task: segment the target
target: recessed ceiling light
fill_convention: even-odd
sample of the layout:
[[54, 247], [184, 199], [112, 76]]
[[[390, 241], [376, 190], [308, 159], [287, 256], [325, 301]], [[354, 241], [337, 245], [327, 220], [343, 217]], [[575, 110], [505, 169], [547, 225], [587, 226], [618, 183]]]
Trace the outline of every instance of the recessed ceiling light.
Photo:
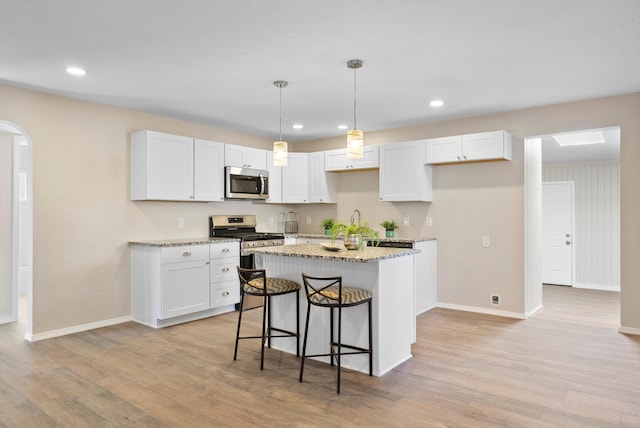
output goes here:
[[579, 145], [600, 144], [607, 142], [604, 138], [602, 131], [589, 131], [587, 132], [573, 133], [569, 134], [553, 135], [553, 138], [557, 141], [558, 145], [563, 146], [575, 146]]
[[86, 75], [86, 71], [84, 69], [77, 67], [67, 67], [66, 69], [67, 73], [77, 76], [81, 76]]
[[345, 125], [341, 124], [340, 126], [339, 124], [337, 128], [341, 130], [347, 129], [348, 127], [348, 125]]
[[294, 129], [303, 129], [303, 125], [301, 124], [295, 124], [291, 127]]
[[432, 107], [439, 107], [443, 106], [444, 102], [442, 100], [436, 99], [437, 100], [433, 100], [428, 104]]

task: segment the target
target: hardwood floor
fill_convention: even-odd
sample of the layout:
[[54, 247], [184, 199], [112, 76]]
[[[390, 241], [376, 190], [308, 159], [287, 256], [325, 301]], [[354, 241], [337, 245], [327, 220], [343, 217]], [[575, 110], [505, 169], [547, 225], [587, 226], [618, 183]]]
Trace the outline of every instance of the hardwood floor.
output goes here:
[[[498, 427], [602, 427], [615, 426], [640, 427], [640, 337], [617, 334], [617, 293], [544, 286], [545, 310], [535, 318], [524, 321], [436, 308], [418, 317], [418, 341], [413, 347], [414, 358], [379, 379], [344, 370], [341, 396], [335, 394], [335, 378], [328, 366], [310, 361], [305, 367], [305, 383], [298, 383], [299, 360], [294, 356], [271, 350], [266, 353], [265, 370], [260, 372], [258, 342], [249, 341], [241, 343], [237, 362], [232, 359], [237, 314], [233, 313], [156, 331], [133, 322], [35, 343], [24, 342], [19, 323], [0, 326], [0, 427], [60, 426], [217, 426], [265, 426]], [[260, 311], [247, 311], [246, 320], [258, 331]], [[582, 301], [580, 308], [567, 302], [566, 293]]]

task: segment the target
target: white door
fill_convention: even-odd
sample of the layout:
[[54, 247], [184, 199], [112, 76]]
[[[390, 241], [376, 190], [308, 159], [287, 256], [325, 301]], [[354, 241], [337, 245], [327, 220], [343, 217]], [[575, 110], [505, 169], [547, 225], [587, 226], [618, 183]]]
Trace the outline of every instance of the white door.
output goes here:
[[574, 182], [547, 182], [542, 184], [542, 222], [543, 244], [543, 283], [572, 286], [573, 281], [573, 240], [574, 204]]

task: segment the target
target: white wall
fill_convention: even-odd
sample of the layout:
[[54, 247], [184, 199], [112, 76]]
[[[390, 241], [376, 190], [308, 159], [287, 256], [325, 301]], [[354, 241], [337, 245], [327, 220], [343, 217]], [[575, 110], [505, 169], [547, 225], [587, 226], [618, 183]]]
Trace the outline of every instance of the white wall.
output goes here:
[[5, 319], [10, 320], [12, 313], [12, 261], [13, 257], [12, 253], [13, 243], [12, 239], [13, 217], [13, 135], [0, 132], [0, 320]]
[[543, 181], [575, 181], [575, 234], [573, 241], [575, 248], [575, 287], [615, 290], [620, 290], [620, 168], [619, 161], [606, 161], [602, 162], [589, 162], [554, 164], [543, 164]]
[[[272, 140], [227, 130], [0, 85], [0, 118], [17, 124], [27, 131], [33, 140], [34, 160], [34, 334], [130, 315], [130, 266], [128, 240], [159, 238], [206, 236], [208, 214], [244, 208], [268, 219], [289, 207], [251, 204], [237, 205], [222, 203], [132, 202], [129, 197], [129, 136], [132, 131], [146, 129], [269, 149]], [[354, 173], [354, 183], [341, 175], [339, 181], [339, 204], [327, 207], [301, 206], [299, 210], [318, 216], [335, 212], [348, 219], [350, 194], [357, 198], [361, 188], [369, 196], [357, 200], [364, 217], [374, 224], [376, 215], [406, 212], [413, 216], [433, 215], [434, 225], [428, 233], [438, 238], [438, 265], [439, 285], [449, 292], [447, 298], [461, 305], [485, 305], [478, 308], [489, 308], [488, 295], [498, 286], [505, 301], [503, 310], [524, 313], [524, 169], [522, 143], [524, 137], [600, 127], [621, 126], [621, 317], [624, 328], [640, 330], [640, 222], [640, 167], [640, 94], [627, 95], [418, 125], [404, 128], [365, 133], [366, 144], [382, 144], [433, 137], [505, 129], [514, 134], [514, 161], [439, 167], [434, 172], [434, 203], [382, 203], [374, 200], [377, 173]], [[325, 140], [292, 144], [291, 151], [311, 151], [343, 147], [344, 137]], [[492, 247], [485, 252], [478, 241], [484, 233], [492, 236]], [[185, 219], [185, 229], [177, 229], [177, 216]], [[455, 251], [461, 251], [469, 257], [457, 257]]]
[[[621, 331], [640, 333], [640, 264], [638, 260], [640, 253], [640, 198], [640, 167], [640, 120], [640, 93], [582, 101], [423, 124], [379, 131], [365, 131], [365, 144], [383, 144], [420, 139], [504, 129], [514, 135], [514, 160], [510, 162], [495, 162], [461, 165], [439, 166], [434, 168], [434, 199], [432, 203], [398, 203], [387, 206], [368, 197], [367, 204], [358, 206], [371, 223], [392, 212], [416, 212], [418, 217], [429, 213], [433, 218], [433, 227], [422, 230], [438, 239], [438, 283], [439, 299], [459, 305], [475, 307], [479, 311], [494, 309], [487, 298], [498, 286], [505, 304], [498, 309], [524, 315], [535, 308], [535, 299], [525, 297], [525, 282], [534, 278], [525, 272], [524, 260], [525, 244], [525, 171], [522, 146], [523, 138], [584, 129], [621, 126], [621, 180], [620, 184], [621, 230]], [[293, 151], [313, 151], [345, 147], [345, 136], [293, 144]], [[354, 171], [360, 186], [372, 185], [373, 177]], [[484, 252], [479, 244], [480, 236], [492, 235], [492, 247]], [[339, 203], [335, 211], [340, 215], [348, 213]], [[312, 213], [313, 208], [301, 207], [300, 211]], [[418, 222], [413, 232], [418, 232], [424, 223]], [[339, 193], [342, 181], [348, 179], [340, 176]], [[323, 207], [323, 214], [332, 211]]]

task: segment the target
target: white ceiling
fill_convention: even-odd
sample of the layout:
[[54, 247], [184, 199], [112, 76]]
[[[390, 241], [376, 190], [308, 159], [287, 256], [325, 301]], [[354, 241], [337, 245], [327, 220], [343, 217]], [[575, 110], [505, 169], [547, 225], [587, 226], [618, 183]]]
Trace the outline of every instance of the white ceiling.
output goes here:
[[[614, 127], [612, 128], [600, 128], [604, 137], [605, 143], [601, 144], [569, 146], [560, 146], [551, 134], [541, 137], [542, 141], [542, 163], [580, 162], [610, 160], [617, 160], [620, 156], [620, 127]], [[581, 133], [585, 131], [596, 131], [594, 130], [575, 130], [575, 133]]]
[[[551, 0], [521, 1], [505, 0], [321, 0], [189, 0], [0, 0], [0, 83], [8, 84], [276, 138], [278, 134], [278, 90], [273, 85], [273, 80], [288, 80], [289, 86], [283, 90], [283, 139], [295, 141], [345, 134], [336, 128], [340, 122], [353, 126], [353, 71], [346, 68], [346, 61], [355, 57], [365, 61], [358, 73], [358, 128], [369, 131], [432, 121], [640, 91], [640, 0]], [[88, 75], [74, 78], [63, 71], [70, 65], [85, 67]], [[441, 97], [446, 104], [437, 110], [428, 106], [429, 100]], [[305, 124], [302, 130], [290, 129], [293, 123]]]

